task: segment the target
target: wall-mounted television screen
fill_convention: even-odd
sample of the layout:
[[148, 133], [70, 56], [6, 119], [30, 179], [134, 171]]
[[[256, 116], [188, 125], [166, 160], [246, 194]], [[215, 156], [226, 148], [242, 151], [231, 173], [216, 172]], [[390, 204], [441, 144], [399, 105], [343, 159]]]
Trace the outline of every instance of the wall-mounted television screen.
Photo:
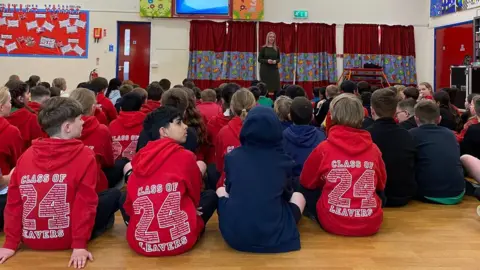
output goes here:
[[229, 8], [230, 0], [175, 0], [176, 14], [181, 15], [229, 15]]

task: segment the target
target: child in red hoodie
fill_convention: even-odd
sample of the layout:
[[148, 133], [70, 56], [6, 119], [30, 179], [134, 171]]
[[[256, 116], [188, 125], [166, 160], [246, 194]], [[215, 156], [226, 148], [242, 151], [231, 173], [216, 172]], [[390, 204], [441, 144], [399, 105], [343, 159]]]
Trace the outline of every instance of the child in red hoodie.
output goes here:
[[9, 257], [13, 256], [21, 243], [32, 249], [39, 250], [62, 250], [73, 249], [69, 264], [77, 268], [83, 268], [88, 260], [92, 260], [92, 254], [86, 249], [88, 240], [105, 230], [113, 220], [114, 213], [118, 208], [118, 200], [121, 193], [117, 190], [112, 190], [99, 196], [95, 193], [96, 177], [95, 154], [80, 141], [75, 139], [81, 135], [83, 121], [81, 119], [82, 107], [76, 101], [62, 97], [55, 97], [45, 102], [44, 107], [39, 114], [39, 121], [43, 129], [49, 134], [50, 138], [43, 138], [33, 141], [32, 146], [20, 158], [10, 180], [7, 203], [5, 210], [5, 242], [0, 251], [0, 263], [5, 262]]
[[[206, 169], [206, 165], [202, 162], [196, 162], [196, 158], [193, 153], [184, 149], [180, 144], [185, 143], [187, 135], [187, 127], [182, 121], [184, 113], [170, 106], [163, 106], [150, 115], [155, 118], [155, 128], [159, 130], [160, 139], [150, 142], [136, 154], [132, 162], [134, 170], [127, 185], [127, 191], [122, 211], [125, 221], [128, 225], [127, 232], [127, 240], [131, 248], [137, 253], [147, 256], [170, 256], [185, 253], [193, 247], [204, 230], [205, 225], [216, 209], [218, 199], [214, 191], [201, 192], [202, 176]], [[146, 219], [151, 214], [152, 219]]]
[[[207, 124], [207, 133], [209, 142], [215, 142], [215, 139], [222, 128], [227, 125], [232, 118], [230, 111], [230, 104], [232, 97], [235, 92], [241, 88], [238, 84], [232, 83], [222, 85], [221, 89], [222, 103], [223, 111], [216, 116], [212, 117]], [[208, 164], [207, 171], [208, 179], [207, 183], [216, 183], [221, 175], [215, 165], [215, 148], [212, 144], [211, 146], [209, 146], [206, 162]], [[206, 186], [207, 190], [208, 189], [216, 190], [216, 185], [212, 186]]]
[[76, 88], [70, 95], [71, 98], [77, 101], [82, 105], [83, 113], [82, 121], [84, 121], [82, 134], [81, 134], [80, 139], [86, 146], [93, 150], [96, 156], [98, 171], [98, 178], [96, 190], [100, 192], [116, 186], [122, 179], [123, 175], [123, 168], [128, 161], [122, 159], [118, 166], [114, 161], [112, 139], [110, 132], [107, 126], [99, 123], [97, 119], [93, 114], [96, 104], [95, 96], [93, 92], [87, 89], [81, 88]]
[[222, 109], [216, 102], [216, 94], [214, 90], [211, 89], [207, 89], [201, 92], [201, 103], [197, 105], [197, 109], [199, 110], [203, 117], [205, 121], [205, 123], [208, 123], [213, 117], [218, 115], [222, 113]]
[[109, 123], [117, 118], [117, 112], [114, 106], [114, 105], [109, 98], [104, 95], [106, 94], [104, 94], [108, 87], [108, 82], [105, 78], [101, 77], [99, 77], [92, 80], [89, 85], [89, 89], [93, 91], [96, 95], [96, 99], [98, 104], [100, 105], [103, 112], [104, 112], [108, 122]]
[[147, 114], [153, 111], [161, 106], [161, 102], [160, 101], [164, 91], [158, 82], [153, 82], [148, 86], [146, 90], [148, 94], [148, 98], [145, 104], [142, 105], [141, 111], [145, 114]]
[[49, 89], [43, 86], [39, 85], [35, 87], [33, 87], [30, 91], [31, 97], [31, 101], [26, 105], [30, 108], [37, 114], [38, 114], [41, 108], [41, 106], [45, 101], [49, 99], [51, 94]]
[[0, 172], [4, 175], [8, 175], [13, 168], [15, 167], [17, 160], [20, 156], [24, 147], [24, 143], [18, 128], [10, 124], [10, 123], [4, 118], [10, 114], [11, 107], [11, 100], [10, 93], [7, 87], [0, 87]]
[[26, 150], [31, 144], [32, 140], [42, 137], [46, 136], [42, 130], [37, 120], [37, 116], [33, 110], [26, 105], [29, 99], [30, 94], [29, 89], [27, 84], [21, 81], [9, 81], [6, 85], [10, 92], [11, 98], [12, 108], [9, 116], [5, 118], [14, 126], [18, 128], [22, 136], [24, 143], [23, 150]]
[[209, 185], [220, 187], [224, 185], [224, 161], [225, 155], [241, 145], [240, 140], [240, 133], [245, 119], [249, 111], [256, 106], [256, 101], [254, 96], [248, 89], [239, 89], [233, 96], [231, 100], [230, 111], [234, 116], [230, 122], [226, 126], [221, 129], [216, 138], [215, 145], [216, 155], [215, 153], [216, 161], [216, 167], [221, 174], [220, 181], [213, 183], [209, 183]]
[[317, 219], [326, 231], [335, 234], [347, 236], [368, 236], [377, 233], [380, 228], [383, 219], [382, 202], [376, 192], [381, 192], [385, 189], [386, 177], [385, 166], [379, 149], [372, 141], [370, 134], [366, 131], [360, 129], [363, 121], [363, 107], [360, 99], [351, 94], [341, 94], [332, 101], [331, 107], [332, 121], [334, 125], [330, 130], [328, 139], [317, 146], [305, 162], [300, 178], [301, 190], [307, 201], [307, 211]]
[[143, 122], [146, 116], [143, 112], [139, 111], [143, 103], [142, 99], [137, 93], [129, 93], [122, 97], [121, 104], [121, 110], [117, 119], [110, 123], [109, 128], [113, 142], [113, 149], [114, 159], [118, 160], [121, 158], [126, 158], [131, 161], [136, 152], [139, 135], [143, 128]]

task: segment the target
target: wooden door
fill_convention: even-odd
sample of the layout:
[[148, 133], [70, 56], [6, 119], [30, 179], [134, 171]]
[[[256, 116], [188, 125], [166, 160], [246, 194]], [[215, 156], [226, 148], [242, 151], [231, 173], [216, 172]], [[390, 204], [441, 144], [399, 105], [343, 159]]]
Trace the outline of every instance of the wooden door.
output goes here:
[[130, 80], [144, 88], [146, 88], [149, 83], [150, 67], [150, 51], [151, 29], [151, 24], [148, 22], [118, 22], [117, 64], [117, 77], [121, 80]]

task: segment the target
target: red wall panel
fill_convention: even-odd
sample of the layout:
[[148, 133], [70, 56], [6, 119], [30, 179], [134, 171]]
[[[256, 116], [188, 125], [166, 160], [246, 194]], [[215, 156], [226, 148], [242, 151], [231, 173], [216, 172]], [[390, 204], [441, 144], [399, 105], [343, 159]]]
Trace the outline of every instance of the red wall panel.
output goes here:
[[469, 55], [472, 56], [473, 52], [473, 23], [468, 23], [443, 27], [435, 29], [435, 88], [439, 89], [450, 86], [450, 65], [462, 65], [465, 55]]

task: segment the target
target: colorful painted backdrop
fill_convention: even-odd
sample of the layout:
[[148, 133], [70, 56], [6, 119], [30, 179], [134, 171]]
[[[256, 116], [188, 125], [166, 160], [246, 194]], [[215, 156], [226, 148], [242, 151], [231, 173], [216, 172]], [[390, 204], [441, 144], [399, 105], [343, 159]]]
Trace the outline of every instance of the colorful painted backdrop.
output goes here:
[[234, 20], [263, 20], [264, 16], [264, 0], [233, 0], [232, 15]]
[[161, 18], [164, 17], [172, 17], [172, 0], [140, 0], [140, 15], [143, 17]]

